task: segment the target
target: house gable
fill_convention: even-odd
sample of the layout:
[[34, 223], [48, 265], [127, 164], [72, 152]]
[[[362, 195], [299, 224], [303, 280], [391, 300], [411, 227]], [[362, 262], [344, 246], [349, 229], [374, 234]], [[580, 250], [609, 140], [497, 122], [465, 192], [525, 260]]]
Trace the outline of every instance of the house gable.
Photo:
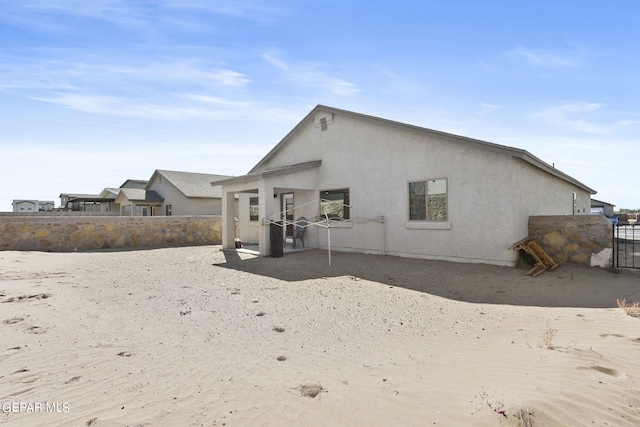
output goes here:
[[[384, 128], [395, 129], [405, 132], [412, 132], [422, 136], [417, 140], [434, 139], [460, 144], [464, 146], [479, 148], [492, 152], [518, 158], [555, 177], [568, 182], [592, 194], [597, 194], [594, 190], [570, 176], [556, 169], [525, 150], [461, 136], [408, 124], [325, 106], [319, 104], [304, 118], [262, 159], [250, 170], [249, 174], [257, 172], [267, 168], [281, 167], [287, 165], [278, 159], [293, 141], [303, 139], [314, 131], [319, 132], [330, 131], [332, 126], [340, 116], [362, 123], [377, 124]], [[315, 153], [318, 143], [318, 138], [312, 138], [317, 144], [307, 144], [305, 148], [307, 153]], [[346, 145], [357, 141], [345, 141], [345, 149], [349, 149]], [[315, 155], [315, 159], [323, 158], [319, 153]], [[395, 150], [395, 146], [390, 149]]]

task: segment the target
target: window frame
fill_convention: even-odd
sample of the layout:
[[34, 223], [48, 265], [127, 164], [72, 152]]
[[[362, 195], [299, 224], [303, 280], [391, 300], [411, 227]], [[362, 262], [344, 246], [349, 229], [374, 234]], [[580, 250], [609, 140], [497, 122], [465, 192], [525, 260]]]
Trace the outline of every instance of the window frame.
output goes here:
[[343, 194], [341, 203], [343, 204], [341, 214], [329, 214], [328, 216], [330, 220], [347, 221], [351, 219], [351, 205], [350, 198], [351, 200], [350, 190], [349, 186], [344, 188], [330, 189], [324, 189], [319, 191], [320, 196], [319, 200], [318, 213], [319, 218], [326, 219], [326, 217], [323, 211], [323, 200], [333, 200], [331, 199], [326, 199], [324, 196], [328, 195]]
[[[409, 224], [418, 224], [422, 223], [431, 224], [448, 224], [450, 220], [449, 207], [449, 189], [448, 178], [444, 177], [432, 178], [407, 181], [408, 201], [408, 217]], [[445, 219], [429, 219], [429, 182], [444, 181], [445, 191]], [[412, 219], [411, 184], [424, 183], [425, 187], [424, 208], [425, 219]]]
[[[259, 197], [257, 196], [253, 196], [249, 197], [249, 221], [259, 221]], [[251, 211], [255, 208], [255, 214]], [[251, 203], [255, 200], [255, 204]]]

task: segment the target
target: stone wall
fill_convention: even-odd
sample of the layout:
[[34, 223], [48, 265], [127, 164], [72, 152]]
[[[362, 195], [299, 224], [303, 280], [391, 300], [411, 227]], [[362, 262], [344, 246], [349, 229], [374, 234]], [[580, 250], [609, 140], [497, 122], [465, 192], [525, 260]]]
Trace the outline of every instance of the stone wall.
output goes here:
[[610, 267], [612, 263], [613, 246], [612, 239], [612, 224], [606, 217], [599, 215], [575, 215], [571, 216], [530, 216], [529, 221], [529, 237], [538, 241], [546, 252], [559, 264], [567, 262], [603, 267]]
[[428, 217], [427, 219], [431, 221], [447, 221], [447, 194], [445, 193], [438, 194], [428, 195], [427, 201]]
[[103, 249], [138, 248], [220, 244], [222, 239], [221, 226], [221, 216], [168, 216], [141, 217], [85, 216], [81, 217], [28, 215], [0, 217], [0, 250], [48, 251], [55, 252], [84, 251]]

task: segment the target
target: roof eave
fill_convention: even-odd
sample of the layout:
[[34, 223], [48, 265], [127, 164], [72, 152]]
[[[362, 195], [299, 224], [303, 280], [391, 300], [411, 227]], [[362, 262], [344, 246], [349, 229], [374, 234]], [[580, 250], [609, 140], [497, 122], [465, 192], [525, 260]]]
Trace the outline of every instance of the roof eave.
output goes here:
[[597, 194], [595, 190], [539, 159], [525, 150], [449, 133], [377, 117], [326, 106], [318, 104], [271, 150], [244, 177], [252, 177], [244, 179], [252, 179], [259, 168], [262, 166], [294, 136], [319, 110], [325, 110], [330, 112], [342, 114], [373, 122], [382, 123], [396, 127], [400, 127], [406, 129], [412, 129], [418, 132], [434, 134], [464, 144], [474, 144], [483, 147], [492, 151], [519, 158], [542, 170], [547, 172], [554, 176], [572, 184], [592, 194]]
[[257, 179], [267, 178], [285, 174], [302, 170], [318, 167], [322, 164], [322, 160], [315, 160], [313, 161], [305, 162], [257, 172], [249, 173], [249, 174], [211, 182], [210, 184], [214, 186], [240, 183]]
[[581, 182], [557, 169], [527, 152], [523, 150], [523, 154], [520, 156], [516, 156], [538, 168], [556, 177], [572, 184], [592, 194], [597, 194], [597, 191], [589, 187]]

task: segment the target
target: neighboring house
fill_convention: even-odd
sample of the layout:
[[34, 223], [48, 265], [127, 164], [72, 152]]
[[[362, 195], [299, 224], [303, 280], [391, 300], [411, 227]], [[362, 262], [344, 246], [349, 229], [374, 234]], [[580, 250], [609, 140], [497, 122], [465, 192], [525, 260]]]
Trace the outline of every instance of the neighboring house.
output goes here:
[[230, 178], [226, 175], [219, 175], [161, 170], [156, 170], [153, 174], [145, 188], [149, 191], [154, 191], [163, 197], [163, 209], [156, 209], [154, 215], [222, 215], [221, 186], [211, 186], [212, 181]]
[[53, 211], [54, 207], [54, 202], [50, 201], [30, 200], [14, 199], [12, 204], [13, 206], [13, 212], [29, 213], [36, 212], [44, 212]]
[[60, 194], [61, 204], [61, 210], [72, 211], [97, 212], [119, 212], [119, 206], [114, 202], [120, 189], [118, 188], [105, 188], [100, 194], [80, 194], [64, 193]]
[[118, 188], [113, 188], [109, 187], [104, 189], [98, 194], [84, 194], [64, 193], [60, 194], [61, 203], [60, 210], [71, 211], [100, 212], [120, 212], [120, 206], [115, 201], [119, 193], [120, 189], [125, 188], [140, 189], [144, 189], [149, 181], [141, 180], [128, 179]]
[[607, 217], [610, 217], [614, 216], [614, 211], [615, 205], [605, 202], [594, 199], [591, 199], [591, 213], [595, 215], [603, 215]]
[[156, 170], [150, 180], [142, 180], [128, 179], [118, 188], [106, 188], [99, 194], [78, 194], [64, 193], [60, 195], [62, 209], [77, 211], [113, 212], [128, 216], [201, 215], [222, 215], [221, 186], [210, 186], [212, 181], [230, 178], [226, 175], [220, 175], [160, 170]]
[[120, 188], [112, 188], [108, 187], [103, 189], [103, 190], [98, 196], [103, 199], [102, 208], [102, 212], [116, 212], [116, 213], [120, 211], [120, 206], [115, 201], [120, 190]]
[[305, 247], [325, 248], [340, 250], [421, 258], [514, 266], [517, 256], [510, 246], [528, 236], [528, 218], [533, 215], [590, 214], [590, 197], [595, 191], [537, 158], [527, 151], [356, 113], [318, 105], [246, 175], [215, 182], [222, 187], [223, 209], [223, 248], [235, 248], [234, 194], [240, 194], [239, 233], [243, 243], [251, 230], [258, 230], [257, 239], [262, 256], [271, 254], [271, 230], [263, 225], [282, 218], [284, 210], [290, 219], [304, 217], [316, 224], [323, 218], [332, 218], [332, 222], [308, 227], [305, 236]]
[[143, 189], [133, 188], [121, 188], [115, 201], [120, 207], [120, 215], [135, 216], [155, 216], [160, 214], [164, 199], [156, 192]]
[[61, 202], [60, 206], [61, 210], [71, 211], [101, 212], [103, 199], [97, 194], [88, 194], [66, 193], [61, 193], [60, 198]]

